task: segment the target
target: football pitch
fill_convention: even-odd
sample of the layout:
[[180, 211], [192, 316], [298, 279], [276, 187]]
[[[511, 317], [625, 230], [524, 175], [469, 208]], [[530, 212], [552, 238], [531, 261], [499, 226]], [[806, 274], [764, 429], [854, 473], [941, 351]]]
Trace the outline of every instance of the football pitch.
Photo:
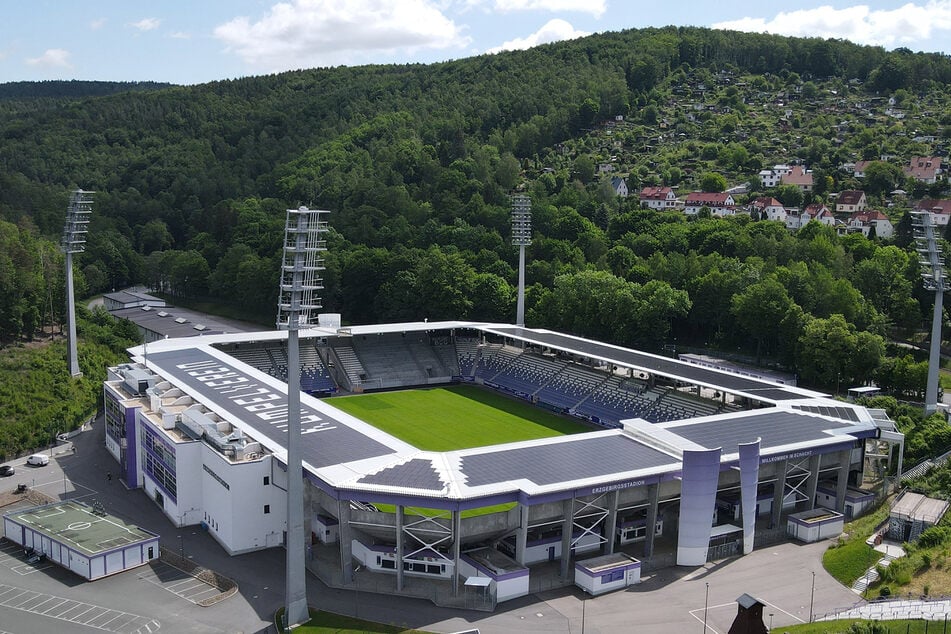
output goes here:
[[521, 401], [476, 386], [459, 385], [450, 387], [387, 392], [340, 397], [328, 399], [332, 405], [422, 450], [431, 451], [449, 451], [592, 431], [582, 424]]

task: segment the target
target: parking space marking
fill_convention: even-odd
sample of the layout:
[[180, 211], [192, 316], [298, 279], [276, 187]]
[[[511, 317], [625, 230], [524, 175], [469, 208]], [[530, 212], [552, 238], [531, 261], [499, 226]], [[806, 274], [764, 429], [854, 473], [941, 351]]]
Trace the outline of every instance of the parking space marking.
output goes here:
[[143, 569], [145, 570], [138, 574], [138, 578], [157, 586], [194, 604], [218, 594], [221, 590], [206, 582], [202, 581], [175, 567], [163, 562], [153, 562]]
[[[0, 606], [42, 615], [55, 619], [84, 625], [108, 632], [115, 632], [121, 634], [149, 634], [160, 629], [160, 623], [154, 619], [87, 603], [0, 584]], [[65, 604], [71, 604], [64, 610], [60, 610]], [[66, 616], [73, 611], [74, 616]], [[51, 607], [50, 602], [56, 602]], [[53, 610], [59, 610], [55, 615]]]

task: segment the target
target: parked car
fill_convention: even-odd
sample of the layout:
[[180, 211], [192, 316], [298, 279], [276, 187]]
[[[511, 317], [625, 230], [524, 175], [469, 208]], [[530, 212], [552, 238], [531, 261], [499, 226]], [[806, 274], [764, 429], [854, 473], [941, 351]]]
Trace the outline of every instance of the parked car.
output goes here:
[[15, 471], [14, 467], [10, 465], [2, 465], [0, 468], [0, 477], [5, 477], [14, 475]]
[[26, 464], [37, 466], [44, 466], [49, 464], [50, 458], [48, 455], [39, 453], [30, 455], [26, 460]]

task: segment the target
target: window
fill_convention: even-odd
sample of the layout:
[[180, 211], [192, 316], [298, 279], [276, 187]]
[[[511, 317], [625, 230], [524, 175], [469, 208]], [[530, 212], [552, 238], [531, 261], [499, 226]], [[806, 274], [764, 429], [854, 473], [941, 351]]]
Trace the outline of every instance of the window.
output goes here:
[[620, 580], [624, 578], [624, 570], [617, 570], [601, 576], [601, 582], [602, 584]]
[[264, 514], [269, 514], [270, 512], [270, 505], [264, 505]]
[[264, 476], [263, 479], [263, 484], [264, 486], [268, 486], [270, 482], [270, 480], [269, 476]]

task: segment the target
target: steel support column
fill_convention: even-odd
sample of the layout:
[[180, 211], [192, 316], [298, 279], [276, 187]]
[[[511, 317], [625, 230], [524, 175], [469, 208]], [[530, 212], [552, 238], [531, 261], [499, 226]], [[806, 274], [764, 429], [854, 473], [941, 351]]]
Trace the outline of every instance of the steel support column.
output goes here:
[[562, 548], [560, 566], [560, 577], [567, 579], [570, 571], [570, 560], [572, 540], [574, 501], [572, 497], [563, 501], [563, 508], [564, 518], [562, 522], [562, 529], [561, 546]]
[[844, 513], [848, 486], [848, 479], [850, 471], [851, 450], [847, 449], [839, 452], [839, 465], [837, 476], [836, 499], [836, 506], [835, 510], [840, 513]]
[[817, 454], [810, 457], [809, 462], [809, 475], [807, 483], [805, 495], [807, 504], [806, 505], [808, 510], [814, 509], [816, 505], [816, 495], [819, 477], [819, 472], [821, 456]]
[[646, 520], [646, 527], [643, 555], [646, 559], [652, 557], [655, 537], [655, 530], [658, 514], [659, 484], [655, 483], [647, 485], [648, 501]]
[[515, 560], [521, 565], [525, 565], [530, 507], [522, 503], [519, 503], [519, 512], [520, 522], [516, 534]]
[[605, 520], [604, 531], [604, 537], [606, 541], [604, 551], [605, 554], [614, 554], [616, 540], [615, 537], [617, 522], [617, 515], [619, 495], [619, 491], [614, 491], [609, 495], [608, 502], [608, 514]]
[[774, 483], [774, 492], [771, 513], [770, 527], [775, 528], [780, 525], [784, 499], [785, 495], [786, 481], [787, 460], [783, 460], [775, 463], [776, 473], [776, 479]]
[[352, 537], [350, 521], [350, 505], [349, 500], [337, 500], [337, 507], [338, 531], [340, 560], [343, 583], [348, 584], [353, 583], [352, 544]]
[[397, 591], [403, 591], [404, 575], [403, 567], [404, 547], [404, 507], [401, 505], [397, 505], [396, 512], [396, 561]]

